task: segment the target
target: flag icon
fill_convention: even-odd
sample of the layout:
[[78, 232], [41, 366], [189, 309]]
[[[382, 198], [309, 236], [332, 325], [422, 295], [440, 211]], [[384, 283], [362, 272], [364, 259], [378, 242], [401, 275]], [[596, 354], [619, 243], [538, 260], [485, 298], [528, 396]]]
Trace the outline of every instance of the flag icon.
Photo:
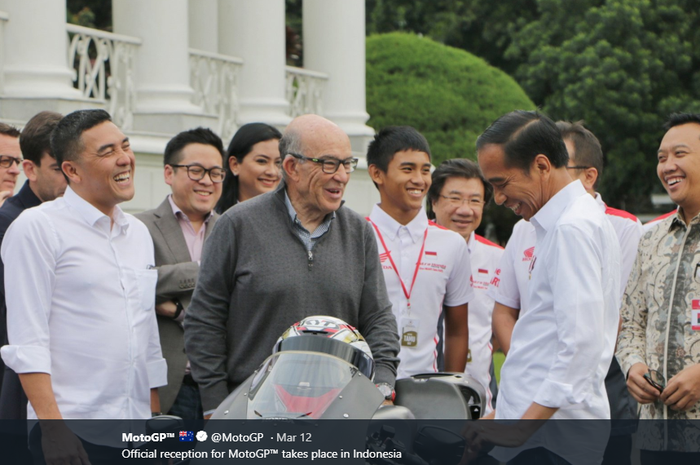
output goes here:
[[184, 442], [193, 442], [194, 438], [194, 434], [193, 431], [180, 431], [179, 434], [179, 441]]

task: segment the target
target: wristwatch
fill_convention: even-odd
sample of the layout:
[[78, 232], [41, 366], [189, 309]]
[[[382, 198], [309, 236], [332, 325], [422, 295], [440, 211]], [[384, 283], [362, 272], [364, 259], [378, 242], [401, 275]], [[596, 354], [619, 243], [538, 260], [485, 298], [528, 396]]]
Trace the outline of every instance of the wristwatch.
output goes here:
[[395, 400], [396, 394], [393, 388], [390, 384], [386, 383], [378, 383], [380, 384], [376, 384], [376, 386], [383, 396], [384, 396], [385, 400], [388, 400], [393, 402]]
[[175, 302], [176, 307], [176, 311], [173, 317], [173, 319], [177, 319], [184, 309], [183, 305], [182, 305], [178, 299], [173, 299], [174, 304]]

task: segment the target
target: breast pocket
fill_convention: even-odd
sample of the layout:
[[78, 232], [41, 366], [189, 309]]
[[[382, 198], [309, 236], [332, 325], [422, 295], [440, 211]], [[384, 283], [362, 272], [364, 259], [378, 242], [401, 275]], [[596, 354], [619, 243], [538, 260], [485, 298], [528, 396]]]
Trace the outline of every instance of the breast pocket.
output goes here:
[[145, 310], [154, 310], [155, 306], [155, 301], [157, 278], [157, 270], [153, 269], [140, 269], [135, 271], [135, 275], [139, 298], [140, 307]]

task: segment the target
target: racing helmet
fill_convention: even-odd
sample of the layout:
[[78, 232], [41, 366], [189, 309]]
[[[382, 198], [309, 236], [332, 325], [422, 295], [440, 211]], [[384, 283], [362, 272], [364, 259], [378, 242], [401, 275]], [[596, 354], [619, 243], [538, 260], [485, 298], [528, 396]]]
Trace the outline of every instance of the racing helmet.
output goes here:
[[369, 379], [372, 380], [374, 376], [374, 362], [370, 347], [356, 328], [339, 318], [321, 315], [307, 317], [289, 327], [278, 339], [273, 349], [273, 354], [284, 351], [307, 351], [325, 353], [341, 359], [353, 365]]

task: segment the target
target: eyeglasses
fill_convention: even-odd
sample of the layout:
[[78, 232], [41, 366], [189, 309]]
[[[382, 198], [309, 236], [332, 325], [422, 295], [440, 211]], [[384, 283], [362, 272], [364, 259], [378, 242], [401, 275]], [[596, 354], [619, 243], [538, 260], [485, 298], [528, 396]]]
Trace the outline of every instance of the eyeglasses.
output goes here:
[[321, 165], [323, 173], [332, 174], [336, 173], [341, 163], [343, 165], [347, 173], [353, 172], [357, 166], [358, 162], [358, 158], [348, 158], [344, 160], [340, 160], [335, 158], [311, 158], [298, 154], [289, 152], [288, 154], [298, 159], [307, 160]]
[[484, 204], [484, 200], [477, 198], [463, 198], [455, 196], [445, 196], [440, 194], [440, 197], [444, 198], [451, 206], [458, 207], [462, 205], [466, 202], [471, 208], [478, 207], [482, 207]]
[[199, 181], [203, 179], [206, 173], [209, 173], [210, 180], [214, 183], [220, 183], [224, 180], [225, 174], [224, 169], [217, 167], [206, 169], [202, 166], [197, 164], [193, 164], [189, 165], [169, 165], [175, 168], [186, 168], [189, 179], [195, 181]]
[[5, 168], [9, 168], [11, 167], [13, 163], [15, 163], [19, 166], [23, 160], [20, 158], [7, 155], [0, 155], [0, 167]]
[[587, 169], [592, 168], [589, 166], [576, 165], [574, 166], [567, 166], [566, 169]]
[[643, 376], [647, 382], [655, 388], [661, 393], [664, 390], [666, 383], [665, 377], [658, 371], [649, 369]]

